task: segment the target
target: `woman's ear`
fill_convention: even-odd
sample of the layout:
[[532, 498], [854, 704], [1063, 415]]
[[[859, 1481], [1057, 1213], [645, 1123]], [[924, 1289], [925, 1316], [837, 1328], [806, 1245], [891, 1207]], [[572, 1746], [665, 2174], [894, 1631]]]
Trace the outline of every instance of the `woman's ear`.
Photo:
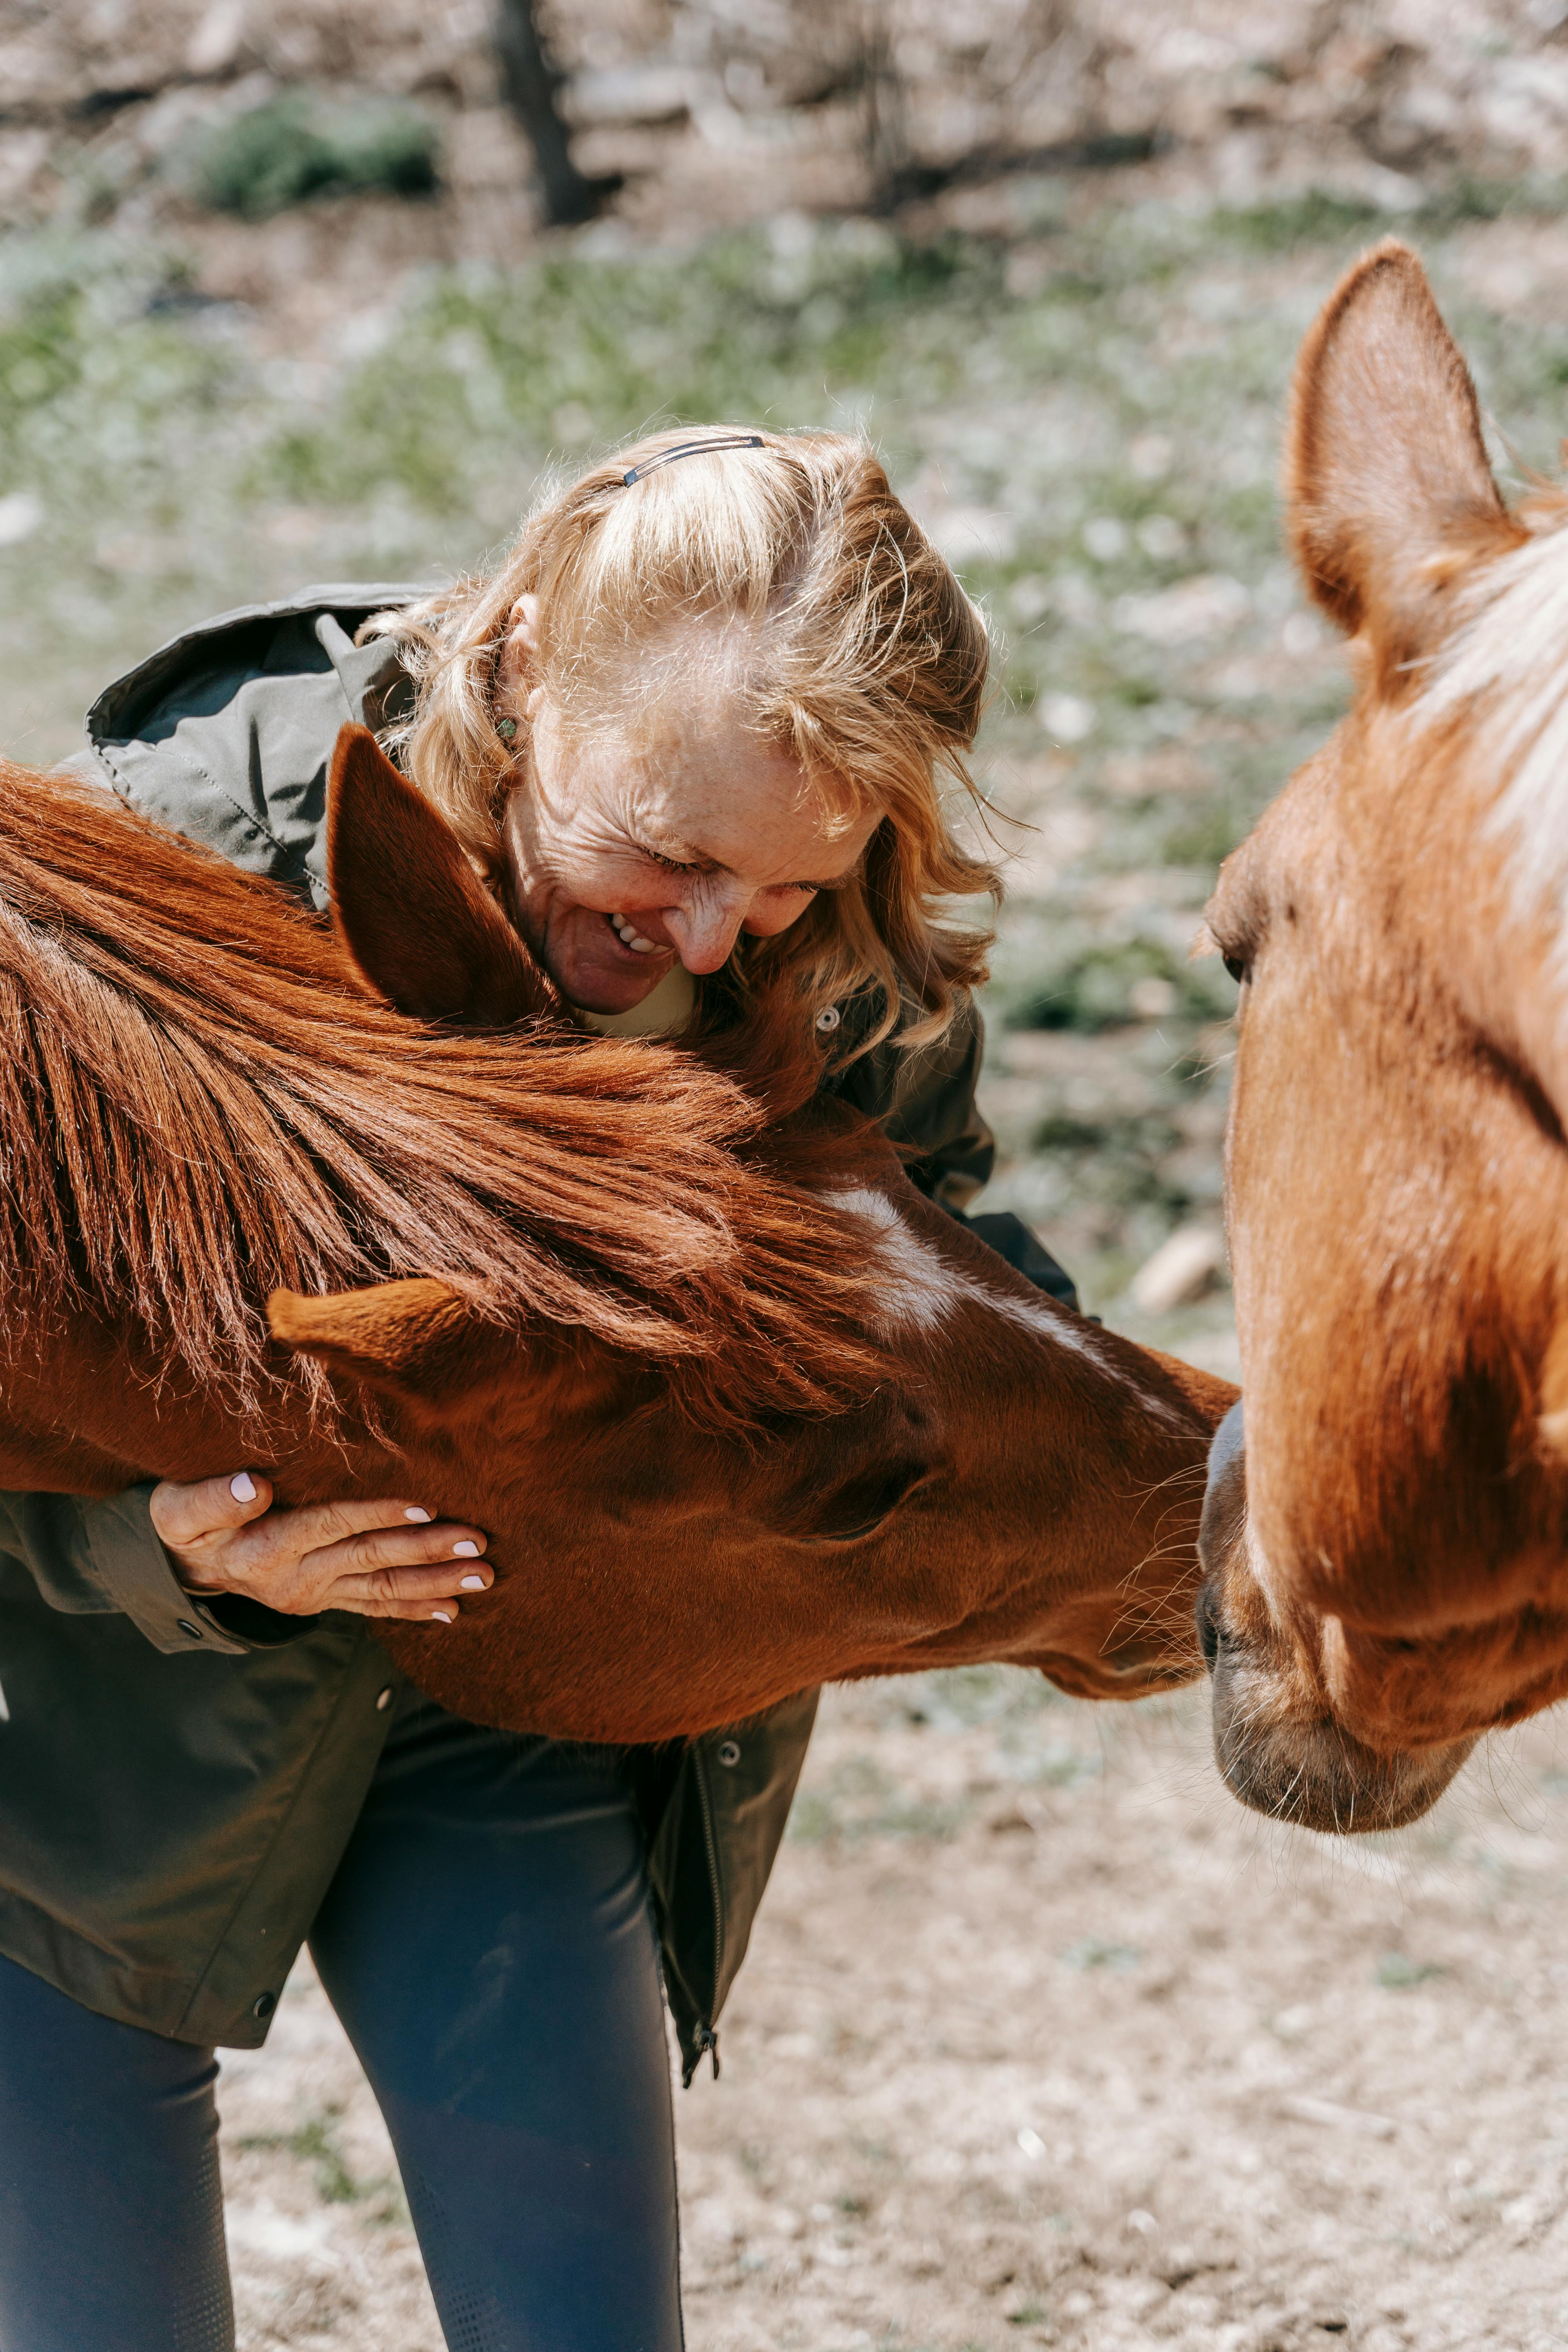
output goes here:
[[521, 713], [536, 684], [538, 598], [531, 593], [521, 597], [511, 609], [507, 628], [497, 655], [495, 675], [497, 696]]

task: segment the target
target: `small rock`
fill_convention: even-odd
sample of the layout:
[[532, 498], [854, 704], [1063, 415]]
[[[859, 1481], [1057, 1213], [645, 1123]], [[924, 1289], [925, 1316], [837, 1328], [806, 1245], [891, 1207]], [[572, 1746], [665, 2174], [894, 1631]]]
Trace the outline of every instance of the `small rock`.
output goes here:
[[1138, 525], [1137, 537], [1145, 552], [1155, 561], [1172, 561], [1183, 552], [1186, 544], [1186, 533], [1178, 520], [1167, 514], [1155, 512]]
[[950, 564], [959, 571], [972, 563], [1004, 563], [1011, 559], [1016, 543], [1017, 525], [1015, 517], [1004, 509], [968, 504], [934, 505], [918, 518], [929, 538]]
[[19, 544], [32, 536], [45, 520], [45, 511], [42, 502], [32, 492], [17, 491], [0, 499], [0, 547]]
[[[1384, 2139], [1394, 2137], [1398, 2128], [1393, 2119], [1311, 2095], [1292, 2095], [1284, 2100], [1285, 2112], [1300, 2119], [1363, 2136]], [[1313, 2323], [1321, 2326], [1329, 2324], [1320, 2319]]]
[[1160, 975], [1144, 975], [1133, 982], [1129, 991], [1129, 1007], [1139, 1019], [1163, 1019], [1175, 1011], [1179, 1000], [1177, 990], [1172, 982]]
[[1093, 730], [1096, 716], [1093, 704], [1083, 698], [1068, 693], [1052, 693], [1044, 698], [1039, 707], [1039, 715], [1047, 736], [1058, 742], [1071, 745], [1082, 740]]
[[1112, 613], [1113, 625], [1122, 633], [1136, 635], [1154, 644], [1171, 646], [1230, 634], [1250, 612], [1253, 601], [1245, 585], [1224, 574], [1200, 574], [1178, 583], [1164, 591], [1146, 595], [1129, 594], [1117, 599]]
[[1196, 1224], [1181, 1227], [1152, 1253], [1132, 1279], [1130, 1291], [1136, 1305], [1146, 1314], [1162, 1314], [1199, 1299], [1209, 1287], [1225, 1262], [1225, 1236], [1216, 1227]]
[[186, 72], [198, 79], [222, 75], [232, 68], [245, 39], [247, 0], [212, 0], [191, 36], [185, 53]]

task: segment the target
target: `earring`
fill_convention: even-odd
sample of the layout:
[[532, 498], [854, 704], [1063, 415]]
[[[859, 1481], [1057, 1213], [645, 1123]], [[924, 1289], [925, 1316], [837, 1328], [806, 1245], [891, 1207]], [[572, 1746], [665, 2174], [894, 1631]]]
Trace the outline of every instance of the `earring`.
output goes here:
[[510, 744], [514, 741], [517, 732], [517, 722], [508, 717], [495, 720], [495, 730], [504, 742]]

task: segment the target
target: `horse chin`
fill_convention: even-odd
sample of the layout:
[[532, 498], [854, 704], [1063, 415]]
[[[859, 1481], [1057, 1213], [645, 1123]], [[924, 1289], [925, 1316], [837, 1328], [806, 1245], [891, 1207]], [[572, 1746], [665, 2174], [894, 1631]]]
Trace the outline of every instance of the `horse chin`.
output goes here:
[[1206, 1596], [1200, 1607], [1200, 1626], [1212, 1675], [1214, 1742], [1216, 1761], [1228, 1789], [1240, 1802], [1268, 1818], [1318, 1832], [1342, 1836], [1401, 1828], [1423, 1817], [1446, 1790], [1477, 1743], [1469, 1737], [1410, 1752], [1384, 1752], [1372, 1748], [1319, 1709], [1303, 1706], [1250, 1647], [1221, 1631]]
[[1110, 1643], [1094, 1654], [1071, 1655], [1059, 1652], [1035, 1653], [1020, 1662], [1036, 1666], [1068, 1696], [1091, 1702], [1134, 1701], [1187, 1685], [1201, 1677], [1205, 1664], [1191, 1638], [1189, 1616], [1177, 1632], [1152, 1631]]

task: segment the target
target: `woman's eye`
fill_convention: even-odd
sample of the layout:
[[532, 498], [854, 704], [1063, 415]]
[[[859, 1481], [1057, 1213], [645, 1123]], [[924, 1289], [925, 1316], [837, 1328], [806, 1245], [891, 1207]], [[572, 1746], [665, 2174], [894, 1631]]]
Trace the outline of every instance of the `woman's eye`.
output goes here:
[[1246, 982], [1248, 976], [1248, 966], [1241, 957], [1231, 953], [1223, 953], [1222, 960], [1225, 970], [1238, 986]]
[[668, 870], [683, 873], [696, 870], [690, 862], [678, 860], [650, 848], [643, 847], [641, 854], [653, 863]]

